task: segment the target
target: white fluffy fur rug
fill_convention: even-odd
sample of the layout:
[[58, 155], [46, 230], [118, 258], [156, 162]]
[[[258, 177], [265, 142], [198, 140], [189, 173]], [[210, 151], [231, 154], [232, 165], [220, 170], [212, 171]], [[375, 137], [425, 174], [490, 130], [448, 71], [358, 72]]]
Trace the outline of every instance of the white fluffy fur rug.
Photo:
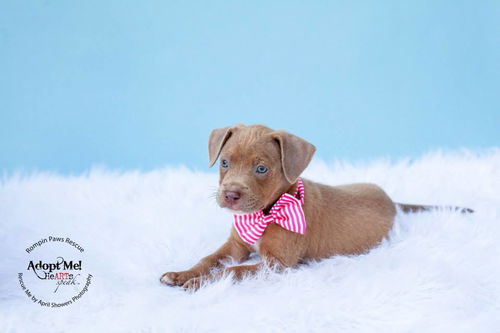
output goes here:
[[[96, 169], [84, 175], [70, 177], [44, 173], [4, 177], [0, 187], [0, 332], [62, 331], [117, 332], [233, 331], [268, 332], [494, 332], [500, 328], [500, 149], [485, 152], [433, 153], [419, 159], [394, 162], [376, 161], [363, 165], [314, 162], [303, 176], [327, 184], [358, 182], [373, 182], [381, 185], [396, 202], [466, 206], [477, 210], [471, 216], [445, 210], [408, 215], [399, 214], [389, 239], [366, 255], [351, 257], [334, 257], [290, 270], [283, 274], [269, 273], [235, 284], [225, 280], [212, 284], [193, 294], [160, 284], [158, 278], [165, 271], [186, 269], [220, 245], [227, 237], [231, 222], [230, 214], [217, 207], [212, 196], [217, 184], [215, 173], [196, 172], [183, 168], [168, 168], [147, 172], [115, 172]], [[35, 242], [50, 235], [69, 237], [85, 247], [84, 264], [94, 277], [88, 292], [72, 305], [60, 308], [45, 308], [32, 302], [22, 293], [17, 272], [25, 271], [28, 258], [35, 255], [26, 253], [25, 249]], [[50, 256], [57, 257], [61, 247], [44, 245]]]

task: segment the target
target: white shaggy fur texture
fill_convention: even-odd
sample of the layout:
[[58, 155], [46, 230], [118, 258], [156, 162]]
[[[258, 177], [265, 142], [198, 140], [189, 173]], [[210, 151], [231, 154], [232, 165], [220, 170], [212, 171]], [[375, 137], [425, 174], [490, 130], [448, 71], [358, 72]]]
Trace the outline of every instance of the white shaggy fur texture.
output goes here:
[[[218, 208], [212, 195], [217, 185], [217, 174], [191, 171], [185, 168], [166, 168], [149, 172], [115, 172], [97, 169], [80, 176], [64, 176], [42, 173], [4, 177], [0, 187], [0, 332], [62, 331], [85, 332], [189, 332], [194, 331], [305, 332], [494, 332], [500, 328], [500, 150], [494, 149], [482, 153], [466, 151], [428, 154], [418, 159], [393, 162], [383, 160], [360, 164], [314, 162], [305, 173], [306, 178], [329, 184], [372, 182], [381, 186], [396, 202], [464, 206], [476, 209], [474, 214], [440, 211], [407, 215], [399, 213], [389, 239], [365, 255], [349, 257], [339, 256], [308, 264], [281, 274], [270, 272], [233, 284], [227, 279], [206, 286], [195, 294], [160, 284], [159, 277], [163, 272], [186, 269], [218, 247], [227, 237], [231, 222], [231, 214]], [[41, 307], [29, 301], [23, 294], [17, 278], [28, 257], [25, 248], [34, 242], [50, 235], [70, 237], [85, 247], [85, 263], [94, 276], [93, 283], [81, 300], [67, 307], [54, 309]]]

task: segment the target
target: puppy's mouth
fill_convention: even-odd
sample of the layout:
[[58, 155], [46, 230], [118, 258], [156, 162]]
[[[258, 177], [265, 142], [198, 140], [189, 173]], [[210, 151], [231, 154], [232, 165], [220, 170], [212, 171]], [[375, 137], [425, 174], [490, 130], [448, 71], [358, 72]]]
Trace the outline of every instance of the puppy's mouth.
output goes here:
[[251, 214], [257, 211], [244, 211], [236, 209], [230, 208], [226, 208], [233, 214], [241, 215], [244, 214]]
[[222, 208], [228, 209], [231, 213], [236, 214], [248, 214], [256, 212], [262, 209], [258, 208], [252, 207], [249, 207], [243, 204], [229, 204], [223, 203], [219, 205]]

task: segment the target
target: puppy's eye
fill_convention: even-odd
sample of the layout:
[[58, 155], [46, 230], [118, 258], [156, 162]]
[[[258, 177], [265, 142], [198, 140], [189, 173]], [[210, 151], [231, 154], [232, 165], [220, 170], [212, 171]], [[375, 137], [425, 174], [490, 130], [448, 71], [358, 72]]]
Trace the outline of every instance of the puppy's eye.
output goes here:
[[267, 172], [269, 170], [264, 166], [259, 166], [256, 168], [256, 172], [262, 174]]
[[226, 168], [230, 167], [229, 166], [229, 162], [227, 160], [223, 159], [222, 161], [221, 159], [221, 167]]

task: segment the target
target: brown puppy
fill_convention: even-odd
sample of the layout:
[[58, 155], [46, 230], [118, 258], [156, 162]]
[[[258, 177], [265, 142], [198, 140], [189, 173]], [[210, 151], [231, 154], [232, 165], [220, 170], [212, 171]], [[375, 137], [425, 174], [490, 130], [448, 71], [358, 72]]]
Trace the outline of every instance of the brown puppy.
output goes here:
[[[269, 264], [280, 267], [292, 267], [307, 259], [318, 259], [340, 254], [360, 254], [377, 245], [388, 233], [392, 226], [396, 210], [395, 205], [382, 189], [372, 184], [355, 184], [334, 187], [320, 184], [304, 179], [305, 197], [303, 209], [307, 224], [306, 233], [302, 235], [285, 229], [274, 223], [270, 224], [256, 244], [251, 245], [242, 240], [233, 226], [228, 240], [214, 253], [204, 258], [189, 270], [178, 272], [168, 272], [162, 275], [161, 282], [175, 286], [182, 286], [187, 289], [198, 289], [202, 278], [216, 278], [222, 274], [233, 273], [236, 280], [246, 275], [255, 273], [261, 266]], [[297, 179], [310, 162], [315, 151], [315, 147], [303, 139], [283, 131], [276, 131], [261, 125], [246, 126], [237, 125], [212, 131], [209, 140], [209, 153], [210, 167], [220, 158], [220, 175], [217, 201], [219, 205], [236, 213], [250, 213], [262, 210], [266, 213], [283, 193], [295, 193]], [[253, 251], [258, 252], [263, 261], [258, 264], [234, 266], [212, 274], [211, 269], [223, 267], [221, 261], [230, 257], [239, 262], [246, 260]], [[400, 205], [405, 212], [431, 208], [422, 206]]]

